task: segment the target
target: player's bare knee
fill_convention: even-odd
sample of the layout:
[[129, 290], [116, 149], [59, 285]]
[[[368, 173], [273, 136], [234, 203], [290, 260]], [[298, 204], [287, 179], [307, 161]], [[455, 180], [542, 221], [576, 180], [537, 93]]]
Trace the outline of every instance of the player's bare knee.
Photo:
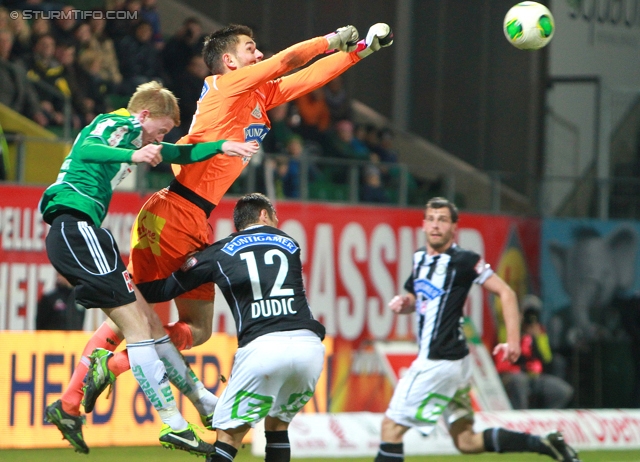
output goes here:
[[397, 443], [402, 442], [403, 436], [409, 428], [399, 424], [385, 416], [383, 419], [381, 427], [381, 440], [387, 443]]
[[212, 325], [206, 326], [194, 325], [190, 324], [189, 326], [192, 332], [193, 344], [194, 347], [200, 345], [204, 343], [211, 337], [212, 333]]

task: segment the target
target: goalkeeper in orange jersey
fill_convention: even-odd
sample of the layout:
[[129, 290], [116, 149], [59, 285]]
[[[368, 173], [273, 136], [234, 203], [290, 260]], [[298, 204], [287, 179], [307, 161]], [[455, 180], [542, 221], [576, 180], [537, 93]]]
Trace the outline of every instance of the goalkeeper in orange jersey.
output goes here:
[[[342, 27], [330, 34], [298, 43], [265, 60], [258, 49], [251, 28], [240, 25], [230, 25], [213, 33], [205, 39], [203, 57], [213, 75], [206, 78], [189, 132], [179, 143], [192, 143], [220, 139], [261, 142], [271, 127], [266, 111], [285, 102], [293, 100], [327, 83], [373, 52], [393, 43], [391, 28], [385, 24], [376, 24], [370, 28], [366, 38], [359, 41], [358, 32], [353, 26]], [[249, 162], [247, 158], [220, 155], [195, 165], [173, 167], [176, 177], [168, 187], [152, 195], [140, 212], [132, 229], [130, 262], [128, 268], [135, 282], [146, 282], [168, 277], [183, 264], [186, 255], [203, 249], [210, 243], [208, 218], [222, 197]], [[214, 288], [211, 282], [181, 296], [176, 300], [180, 321], [165, 327], [171, 339], [178, 349], [187, 349], [204, 342], [210, 337], [212, 328]], [[126, 352], [114, 354], [109, 351], [115, 348], [111, 343], [120, 336], [114, 325], [107, 322], [102, 326], [97, 343], [104, 337], [103, 349], [96, 352], [98, 360], [92, 363], [85, 392], [85, 407], [92, 408], [97, 396], [120, 373], [126, 370], [128, 362], [122, 357]], [[329, 51], [338, 51], [291, 75], [282, 76], [308, 63], [311, 59]]]

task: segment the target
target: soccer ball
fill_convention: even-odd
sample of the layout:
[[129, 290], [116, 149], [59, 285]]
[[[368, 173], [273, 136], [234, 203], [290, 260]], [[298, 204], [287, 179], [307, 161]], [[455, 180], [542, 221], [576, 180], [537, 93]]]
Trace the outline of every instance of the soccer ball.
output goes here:
[[508, 11], [504, 19], [503, 27], [504, 33], [508, 41], [517, 48], [525, 50], [535, 50], [546, 46], [554, 35], [555, 28], [553, 16], [547, 7], [539, 3], [531, 1], [525, 1], [517, 4]]

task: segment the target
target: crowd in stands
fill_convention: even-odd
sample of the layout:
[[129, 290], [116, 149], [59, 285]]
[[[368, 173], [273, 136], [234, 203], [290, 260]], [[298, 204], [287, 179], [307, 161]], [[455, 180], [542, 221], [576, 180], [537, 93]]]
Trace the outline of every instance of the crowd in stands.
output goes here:
[[[126, 19], [107, 19], [106, 14], [85, 15], [86, 20], [79, 20], [74, 12], [84, 4], [72, 5], [43, 0], [0, 0], [0, 102], [47, 128], [55, 131], [65, 123], [65, 110], [73, 131], [77, 132], [98, 114], [122, 107], [139, 84], [153, 80], [159, 80], [179, 97], [182, 124], [169, 134], [166, 141], [175, 141], [187, 133], [202, 87], [202, 81], [210, 73], [201, 54], [205, 34], [199, 19], [191, 17], [169, 38], [163, 34], [155, 0], [104, 0], [97, 11], [117, 10], [129, 13]], [[353, 177], [352, 169], [356, 169], [360, 201], [379, 203], [396, 202], [400, 171], [393, 145], [394, 132], [369, 125], [356, 125], [352, 120], [351, 101], [342, 81], [340, 77], [293, 102], [273, 109], [270, 114], [272, 128], [264, 141], [264, 152], [271, 155], [265, 156], [261, 171], [272, 171], [276, 195], [282, 198], [301, 198], [301, 172], [307, 172], [309, 182], [331, 191], [347, 188]], [[43, 14], [28, 22], [21, 13], [14, 19], [9, 12], [22, 10], [61, 11], [59, 15]], [[329, 162], [332, 159], [361, 161], [350, 165]], [[326, 161], [305, 162], [312, 158]]]

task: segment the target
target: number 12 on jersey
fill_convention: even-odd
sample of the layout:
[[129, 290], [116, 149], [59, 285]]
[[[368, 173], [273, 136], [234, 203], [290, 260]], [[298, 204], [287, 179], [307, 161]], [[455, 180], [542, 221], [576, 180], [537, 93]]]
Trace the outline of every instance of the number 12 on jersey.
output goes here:
[[[253, 295], [254, 303], [252, 303], [252, 317], [256, 318], [262, 315], [264, 317], [292, 314], [297, 313], [292, 308], [294, 290], [290, 288], [282, 288], [288, 273], [289, 266], [287, 257], [282, 251], [275, 249], [271, 249], [264, 254], [264, 264], [268, 266], [279, 264], [276, 276], [268, 297], [265, 301], [262, 290], [261, 280], [255, 253], [253, 251], [241, 253], [239, 256], [246, 263], [247, 267]], [[292, 297], [285, 300], [280, 300], [275, 297]]]

